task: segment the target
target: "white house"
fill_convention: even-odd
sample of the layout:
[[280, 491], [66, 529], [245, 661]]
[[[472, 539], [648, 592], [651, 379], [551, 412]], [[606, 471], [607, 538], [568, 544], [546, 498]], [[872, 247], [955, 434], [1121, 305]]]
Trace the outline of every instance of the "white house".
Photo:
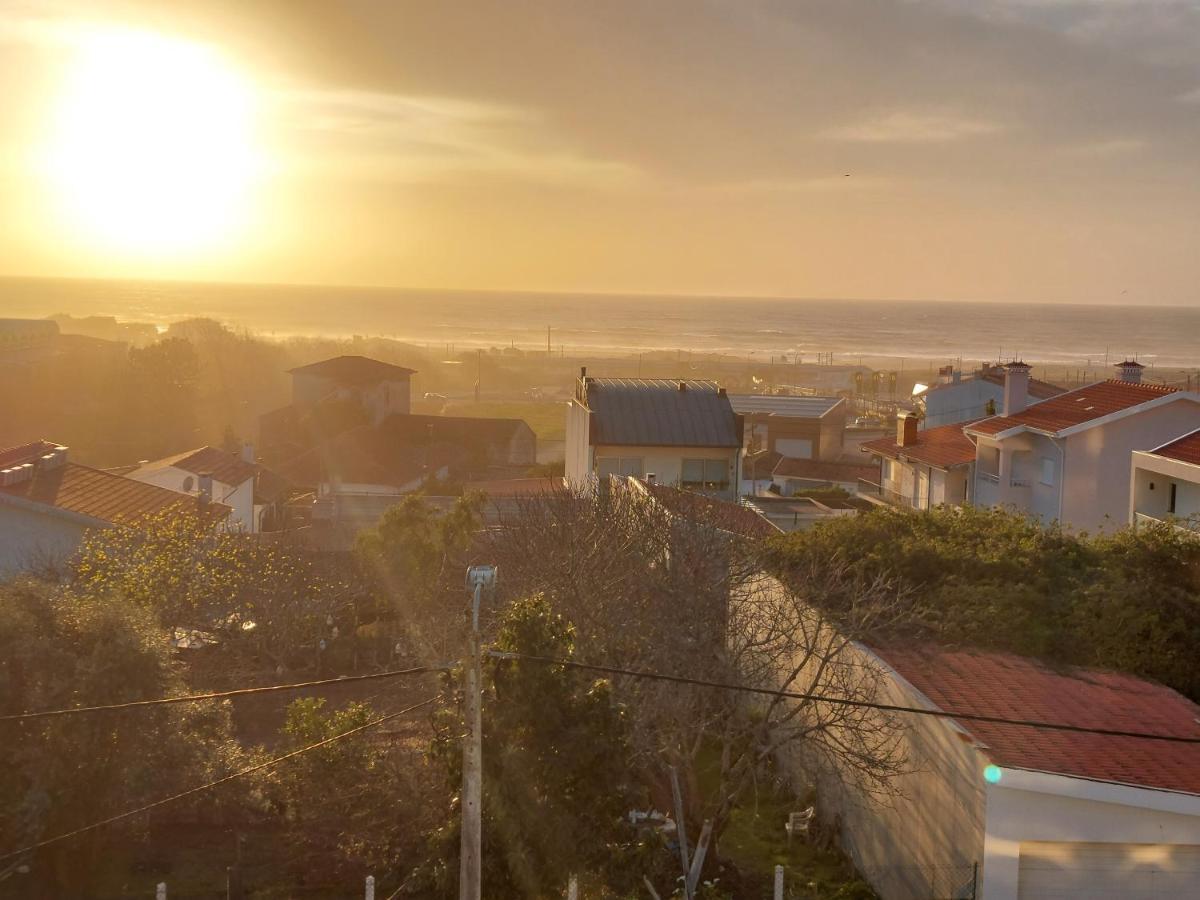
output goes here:
[[360, 356], [340, 356], [288, 370], [292, 377], [292, 405], [300, 410], [311, 409], [319, 404], [330, 401], [347, 401], [367, 411], [373, 424], [377, 424], [392, 414], [408, 414], [410, 410], [411, 377], [416, 371], [407, 368]]
[[274, 486], [280, 479], [255, 462], [252, 445], [246, 444], [240, 455], [214, 447], [206, 446], [157, 460], [144, 462], [123, 474], [132, 479], [187, 494], [204, 495], [233, 509], [227, 524], [250, 533], [262, 532], [266, 512], [280, 498], [272, 495]]
[[1129, 515], [1129, 477], [1131, 452], [1157, 447], [1200, 427], [1200, 394], [1141, 382], [1141, 365], [1128, 360], [1118, 366], [1122, 378], [1100, 382], [1028, 405], [1029, 366], [1019, 362], [1007, 365], [1001, 414], [963, 427], [965, 434], [977, 443], [971, 502], [977, 506], [1006, 506], [1044, 520], [1057, 520], [1076, 528], [1093, 530], [1125, 523]]
[[[119, 522], [174, 509], [197, 507], [197, 499], [172, 490], [69, 462], [69, 448], [52, 442], [39, 441], [0, 451], [0, 576], [59, 566], [74, 553], [90, 529], [107, 528]], [[198, 505], [215, 521], [227, 517], [231, 510], [226, 505], [205, 502]]]
[[975, 444], [964, 434], [961, 425], [955, 424], [920, 430], [916, 414], [902, 413], [898, 417], [895, 437], [882, 438], [862, 443], [861, 450], [880, 460], [879, 479], [879, 497], [886, 502], [912, 509], [925, 510], [939, 505], [960, 506], [969, 504], [971, 497], [971, 484], [976, 452]]
[[[950, 366], [943, 367], [939, 372], [937, 381], [930, 385], [918, 384], [914, 386], [912, 398], [914, 406], [924, 415], [920, 426], [926, 430], [954, 423], [970, 422], [999, 412], [1002, 406], [1005, 374], [1005, 367], [986, 364], [979, 370], [964, 379], [962, 371]], [[1030, 403], [1045, 400], [1063, 393], [1065, 389], [1030, 377], [1027, 388]]]
[[[1199, 745], [987, 722], [899, 713], [908, 770], [891, 783], [896, 792], [887, 802], [867, 800], [851, 782], [826, 778], [819, 801], [823, 818], [838, 818], [845, 849], [884, 900], [975, 897], [984, 900], [1045, 900], [1200, 896], [1200, 766], [1195, 765]], [[1088, 669], [1054, 668], [1014, 655], [907, 644], [903, 647], [862, 648], [862, 662], [882, 668], [884, 702], [916, 709], [1200, 739], [1200, 707], [1168, 688], [1127, 675]]]
[[1134, 451], [1132, 455], [1129, 519], [1131, 525], [1153, 522], [1172, 521], [1181, 526], [1200, 531], [1200, 428], [1150, 451]]
[[572, 489], [589, 487], [605, 476], [634, 476], [670, 486], [707, 492], [730, 499], [737, 496], [743, 441], [742, 419], [734, 411], [725, 390], [710, 381], [606, 378], [589, 377], [582, 368], [573, 400], [568, 402], [566, 437], [566, 476]]

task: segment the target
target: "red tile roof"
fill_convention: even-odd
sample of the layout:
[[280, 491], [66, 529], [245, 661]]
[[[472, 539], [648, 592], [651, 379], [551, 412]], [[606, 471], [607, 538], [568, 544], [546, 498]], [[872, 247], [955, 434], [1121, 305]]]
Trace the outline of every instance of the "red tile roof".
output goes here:
[[1200, 466], [1200, 428], [1152, 451], [1156, 455]]
[[901, 447], [892, 436], [865, 442], [860, 446], [863, 451], [894, 459], [904, 458], [939, 468], [949, 468], [970, 463], [975, 460], [975, 444], [965, 435], [961, 423], [917, 431], [916, 443]]
[[1159, 385], [1134, 383], [1117, 380], [1107, 380], [1059, 395], [1053, 398], [1039, 402], [1014, 415], [1008, 416], [996, 416], [965, 426], [967, 432], [992, 435], [1020, 426], [1054, 433], [1179, 392], [1175, 388]]
[[[177, 506], [195, 507], [196, 500], [189, 495], [77, 464], [64, 463], [52, 468], [42, 467], [26, 480], [0, 488], [0, 494], [98, 519], [110, 523], [156, 513]], [[215, 516], [224, 517], [232, 510], [219, 502], [207, 506]]]
[[288, 370], [290, 374], [301, 374], [314, 375], [344, 384], [357, 384], [381, 381], [406, 379], [415, 374], [414, 370], [366, 357], [353, 355], [345, 355], [298, 367]]
[[[1079, 668], [1056, 670], [1034, 660], [1005, 653], [952, 650], [927, 645], [879, 648], [874, 652], [942, 710], [1109, 729], [1136, 731], [1200, 738], [1200, 707], [1171, 689], [1126, 674]], [[1131, 738], [1057, 731], [1003, 724], [959, 722], [984, 748], [986, 755], [998, 765], [1097, 780], [1200, 794], [1200, 746]]]
[[782, 457], [772, 472], [773, 476], [803, 479], [826, 482], [855, 482], [860, 479], [874, 480], [878, 473], [877, 467], [869, 465], [860, 465], [849, 463], [828, 462], [819, 460]]
[[229, 485], [236, 486], [254, 477], [257, 471], [256, 465], [245, 461], [238, 454], [210, 446], [206, 446], [146, 463], [138, 467], [141, 471], [169, 467], [173, 467], [196, 474], [211, 474], [216, 481]]

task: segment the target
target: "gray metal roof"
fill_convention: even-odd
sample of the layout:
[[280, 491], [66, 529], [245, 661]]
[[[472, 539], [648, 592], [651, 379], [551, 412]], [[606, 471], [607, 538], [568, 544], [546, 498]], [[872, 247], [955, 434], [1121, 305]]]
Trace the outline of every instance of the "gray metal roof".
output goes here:
[[843, 401], [838, 397], [753, 395], [737, 394], [729, 396], [733, 409], [739, 414], [770, 414], [784, 417], [807, 418], [820, 418], [826, 414]]
[[650, 379], [587, 378], [585, 404], [592, 411], [591, 442], [595, 445], [673, 446], [694, 447], [740, 447], [742, 443], [737, 418], [728, 398], [713, 381], [683, 381], [686, 389], [680, 390], [680, 381]]

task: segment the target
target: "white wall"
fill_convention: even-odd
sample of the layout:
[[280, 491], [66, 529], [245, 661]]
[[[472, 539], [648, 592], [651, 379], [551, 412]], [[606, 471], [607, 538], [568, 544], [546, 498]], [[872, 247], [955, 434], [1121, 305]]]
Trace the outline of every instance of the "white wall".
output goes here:
[[591, 448], [591, 461], [594, 468], [598, 466], [598, 460], [603, 457], [638, 458], [642, 460], [642, 476], [654, 474], [656, 483], [676, 487], [682, 479], [682, 464], [684, 459], [722, 459], [728, 462], [729, 489], [725, 493], [732, 497], [738, 489], [740, 476], [738, 468], [741, 448], [650, 447], [619, 445], [599, 445]]
[[62, 564], [76, 551], [88, 527], [59, 515], [16, 506], [0, 500], [0, 576], [35, 570], [47, 564]]
[[[1139, 513], [1161, 520], [1172, 516], [1181, 519], [1200, 515], [1200, 465], [1190, 464], [1182, 461], [1160, 457], [1150, 453], [1134, 452], [1132, 456], [1130, 523], [1135, 524], [1135, 515]], [[1173, 513], [1169, 511], [1170, 487], [1173, 483], [1176, 487], [1176, 505]]]
[[1020, 847], [1022, 842], [1044, 841], [1053, 842], [1158, 845], [1168, 844], [1189, 845], [1200, 844], [1200, 798], [1171, 792], [1144, 789], [1034, 772], [1004, 769], [999, 784], [988, 786], [986, 796], [986, 828], [981, 900], [1017, 900]]
[[[226, 528], [240, 528], [247, 532], [255, 532], [257, 528], [254, 500], [254, 478], [250, 478], [238, 485], [231, 485], [213, 479], [212, 500], [229, 506], [233, 509], [226, 521]], [[129, 478], [171, 490], [195, 495], [199, 485], [199, 476], [189, 471], [171, 466], [143, 470], [136, 470], [128, 474]]]
[[567, 403], [566, 416], [565, 464], [565, 473], [569, 486], [574, 489], [581, 489], [589, 486], [592, 469], [592, 458], [590, 448], [590, 411], [577, 401], [570, 399]]
[[955, 385], [939, 386], [925, 394], [926, 417], [921, 424], [922, 429], [927, 429], [953, 423], [974, 421], [985, 417], [988, 399], [994, 400], [997, 412], [1002, 408], [1003, 387], [982, 379], [972, 378]]

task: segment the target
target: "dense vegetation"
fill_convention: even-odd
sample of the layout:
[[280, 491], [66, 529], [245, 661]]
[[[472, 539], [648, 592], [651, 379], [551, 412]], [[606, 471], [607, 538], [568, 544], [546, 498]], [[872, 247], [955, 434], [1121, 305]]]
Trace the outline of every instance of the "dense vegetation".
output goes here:
[[[951, 644], [1010, 651], [1056, 662], [1117, 669], [1163, 682], [1194, 699], [1200, 699], [1200, 667], [1196, 667], [1196, 649], [1200, 644], [1200, 540], [1168, 524], [1093, 535], [1071, 532], [1055, 524], [1041, 525], [1005, 511], [943, 508], [919, 515], [884, 509], [860, 516], [836, 519], [808, 532], [798, 532], [773, 539], [765, 552], [768, 566], [785, 577], [835, 557], [866, 575], [889, 574], [911, 589], [912, 608], [906, 624], [914, 633]], [[823, 600], [834, 613], [847, 609], [853, 597], [830, 594]]]

